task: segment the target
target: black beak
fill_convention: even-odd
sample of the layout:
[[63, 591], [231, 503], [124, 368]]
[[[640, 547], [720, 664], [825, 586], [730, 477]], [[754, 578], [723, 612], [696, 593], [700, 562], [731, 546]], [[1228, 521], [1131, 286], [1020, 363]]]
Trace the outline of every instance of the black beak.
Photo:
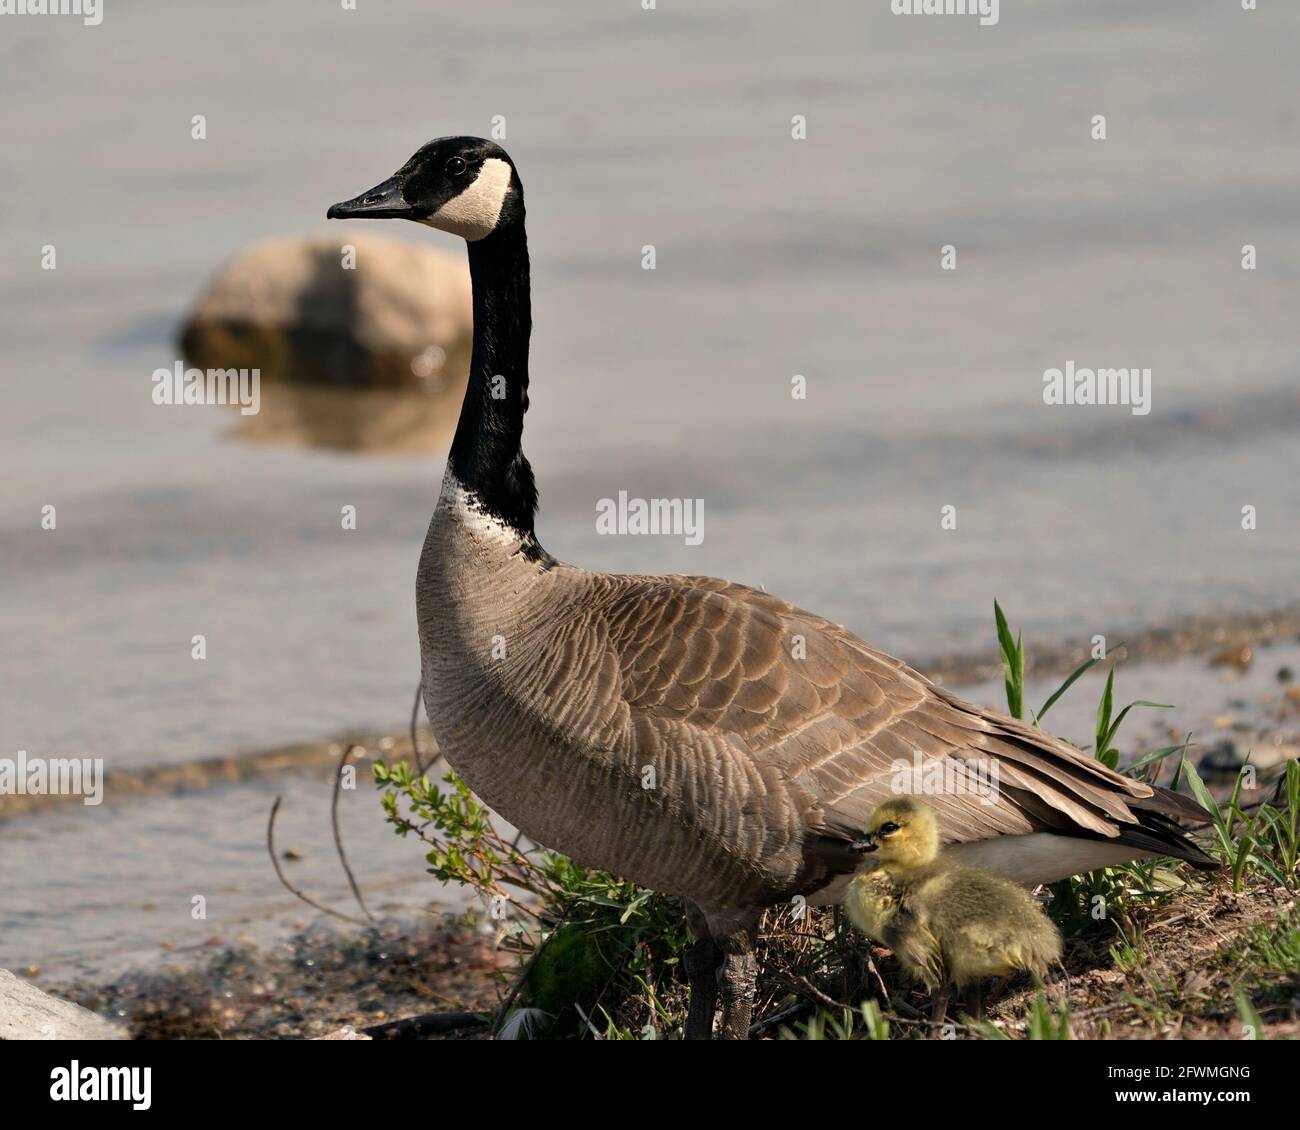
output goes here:
[[350, 200], [332, 205], [327, 212], [327, 218], [336, 219], [359, 218], [411, 218], [415, 211], [406, 201], [402, 194], [402, 182], [396, 177], [392, 177], [368, 191]]
[[863, 833], [862, 836], [851, 844], [851, 850], [855, 852], [866, 853], [874, 852], [880, 846], [874, 842], [874, 836], [870, 833]]

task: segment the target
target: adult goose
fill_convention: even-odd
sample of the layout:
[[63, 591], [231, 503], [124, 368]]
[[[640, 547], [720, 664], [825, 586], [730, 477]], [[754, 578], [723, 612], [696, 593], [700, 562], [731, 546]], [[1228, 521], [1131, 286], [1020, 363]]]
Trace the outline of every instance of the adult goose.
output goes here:
[[873, 809], [892, 795], [897, 762], [975, 763], [996, 769], [998, 788], [992, 797], [957, 791], [930, 796], [949, 844], [969, 863], [1022, 883], [1046, 882], [1120, 861], [1166, 853], [1208, 867], [1214, 863], [1178, 832], [1173, 818], [1200, 814], [1187, 798], [1118, 775], [1064, 742], [1001, 714], [965, 703], [834, 623], [745, 585], [705, 577], [608, 575], [559, 562], [541, 547], [533, 529], [538, 492], [520, 444], [529, 386], [530, 282], [522, 183], [510, 156], [485, 139], [447, 136], [424, 145], [392, 178], [328, 211], [329, 218], [403, 218], [464, 237], [472, 279], [474, 329], [471, 373], [440, 493], [420, 558], [416, 591], [424, 702], [434, 735], [447, 760], [481, 798], [539, 844], [683, 899], [696, 938], [685, 963], [691, 989], [687, 1036], [709, 1038], [721, 986], [723, 1037], [747, 1036], [756, 976], [755, 929], [763, 908], [802, 897], [815, 904], [839, 899], [860, 858], [853, 846]]

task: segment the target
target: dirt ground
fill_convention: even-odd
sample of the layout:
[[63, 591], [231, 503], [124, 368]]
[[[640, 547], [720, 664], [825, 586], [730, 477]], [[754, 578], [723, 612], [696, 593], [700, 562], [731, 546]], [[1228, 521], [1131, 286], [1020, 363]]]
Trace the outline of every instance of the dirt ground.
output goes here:
[[[107, 986], [64, 986], [61, 995], [126, 1022], [137, 1039], [317, 1038], [346, 1027], [360, 1031], [407, 1017], [461, 1012], [495, 1014], [511, 982], [515, 959], [495, 949], [492, 937], [464, 919], [427, 917], [412, 924], [389, 921], [365, 932], [320, 926], [264, 951], [251, 947], [225, 949], [197, 967], [142, 970]], [[1296, 937], [1295, 898], [1283, 888], [1259, 884], [1237, 896], [1226, 879], [1213, 879], [1127, 925], [1140, 929], [1139, 958], [1126, 952], [1113, 933], [1101, 929], [1067, 941], [1063, 970], [1047, 986], [1051, 1006], [1069, 1005], [1069, 1036], [1078, 1039], [1246, 1039], [1236, 997], [1243, 991], [1264, 1024], [1258, 1038], [1300, 1038], [1300, 968], [1262, 955], [1260, 938]], [[831, 971], [788, 993], [769, 992], [756, 1020], [764, 1022], [762, 1038], [779, 1037], [783, 1026], [794, 1033], [817, 1006], [857, 1005], [834, 990], [838, 977]], [[889, 951], [873, 947], [869, 952], [889, 998], [872, 982], [893, 1038], [917, 1038], [925, 1034], [928, 1000], [902, 983]], [[986, 1007], [985, 1018], [1010, 1038], [1025, 1038], [1036, 989], [1023, 980]], [[437, 1032], [437, 1038], [484, 1038], [487, 1025], [475, 1022]], [[956, 1006], [950, 1016], [956, 1038], [988, 1036], [965, 1025]], [[684, 986], [670, 1005], [685, 1005]]]
[[[105, 986], [75, 985], [50, 989], [91, 1009], [127, 1023], [136, 1039], [314, 1039], [348, 1026], [358, 1030], [429, 1012], [494, 1011], [498, 1005], [498, 964], [512, 969], [513, 961], [492, 951], [491, 938], [458, 920], [428, 916], [413, 923], [386, 920], [370, 930], [341, 931], [322, 925], [265, 950], [248, 945], [223, 949], [203, 963], [189, 967], [167, 966], [136, 972]], [[482, 1026], [472, 1026], [461, 1034], [481, 1033]]]

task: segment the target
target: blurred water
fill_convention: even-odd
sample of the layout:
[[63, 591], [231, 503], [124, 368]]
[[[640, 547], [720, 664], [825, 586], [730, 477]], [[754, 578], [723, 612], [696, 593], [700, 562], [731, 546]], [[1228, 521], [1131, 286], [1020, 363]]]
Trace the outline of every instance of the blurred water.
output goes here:
[[[46, 978], [84, 975], [105, 978], [158, 960], [185, 963], [208, 947], [246, 941], [261, 945], [319, 918], [316, 911], [296, 900], [277, 880], [266, 853], [266, 824], [275, 795], [285, 796], [276, 824], [277, 852], [293, 851], [299, 858], [281, 861], [288, 880], [322, 904], [360, 918], [335, 855], [328, 814], [333, 774], [326, 772], [283, 779], [266, 779], [171, 796], [135, 799], [121, 806], [86, 807], [74, 801], [7, 821], [0, 845], [0, 967], [22, 968], [36, 962]], [[375, 790], [361, 779], [356, 790], [340, 794], [340, 828], [351, 862], [372, 914], [412, 914], [431, 904], [447, 910], [463, 909], [475, 901], [461, 888], [436, 884], [429, 876], [418, 841], [397, 838], [382, 819]]]
[[[441, 471], [436, 461], [277, 450], [226, 442], [222, 410], [153, 407], [149, 373], [175, 360], [170, 333], [221, 260], [258, 237], [324, 228], [324, 207], [385, 177], [430, 135], [487, 131], [500, 113], [527, 187], [534, 272], [533, 404], [526, 441], [543, 489], [542, 540], [559, 557], [606, 569], [716, 573], [763, 584], [908, 657], [985, 646], [994, 594], [1034, 639], [1295, 603], [1300, 480], [1296, 473], [1298, 304], [1296, 6], [1247, 13], [1214, 0], [1006, 5], [995, 29], [957, 18], [892, 18], [885, 0], [765, 4], [404, 3], [108, 3], [103, 26], [33, 17], [0, 20], [1, 324], [0, 517], [0, 751], [106, 756], [113, 767], [172, 761], [403, 721], [417, 675], [411, 582]], [[1154, 369], [1153, 412], [1044, 407], [1040, 374], [1067, 361]], [[618, 493], [705, 499], [705, 542], [597, 536], [594, 504]], [[386, 233], [455, 245], [439, 233], [391, 223]], [[1109, 141], [1089, 140], [1091, 114], [1108, 115]], [[1239, 270], [1242, 243], [1259, 246], [1259, 270]], [[958, 271], [938, 270], [944, 243], [958, 247]], [[790, 140], [791, 115], [807, 115], [808, 140]], [[38, 528], [44, 504], [58, 506], [57, 531]], [[1239, 529], [1244, 504], [1258, 507], [1259, 530]], [[794, 373], [809, 378], [807, 401], [788, 395]], [[344, 504], [358, 507], [358, 530], [339, 529]], [[944, 504], [958, 507], [958, 530], [939, 529]], [[57, 246], [58, 270], [38, 268], [45, 243]], [[208, 140], [190, 140], [195, 113], [207, 115]], [[640, 270], [642, 245], [657, 247], [657, 270]], [[193, 635], [207, 636], [207, 660], [190, 659]]]

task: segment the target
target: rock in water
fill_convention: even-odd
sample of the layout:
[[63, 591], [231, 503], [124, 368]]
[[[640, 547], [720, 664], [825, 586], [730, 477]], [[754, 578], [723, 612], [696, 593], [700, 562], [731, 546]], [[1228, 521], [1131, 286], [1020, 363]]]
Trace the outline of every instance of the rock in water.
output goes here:
[[338, 236], [283, 238], [256, 244], [226, 264], [199, 297], [181, 332], [179, 344], [187, 366], [198, 369], [259, 369], [262, 378], [259, 415], [241, 417], [239, 434], [254, 440], [351, 449], [416, 450], [437, 446], [454, 425], [467, 379], [472, 340], [472, 298], [468, 269], [462, 260], [435, 249], [346, 231]]
[[437, 250], [384, 238], [346, 233], [341, 237], [282, 238], [258, 244], [237, 255], [216, 276], [198, 300], [180, 338], [187, 363], [198, 368], [260, 368], [263, 380], [360, 389], [423, 389], [433, 373], [466, 371], [473, 329], [469, 274], [463, 263]]
[[91, 1040], [127, 1039], [128, 1035], [124, 1026], [110, 1022], [82, 1007], [52, 996], [7, 970], [0, 969], [0, 1040], [86, 1039]]

